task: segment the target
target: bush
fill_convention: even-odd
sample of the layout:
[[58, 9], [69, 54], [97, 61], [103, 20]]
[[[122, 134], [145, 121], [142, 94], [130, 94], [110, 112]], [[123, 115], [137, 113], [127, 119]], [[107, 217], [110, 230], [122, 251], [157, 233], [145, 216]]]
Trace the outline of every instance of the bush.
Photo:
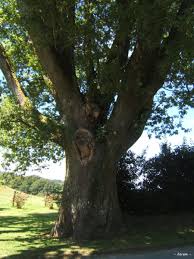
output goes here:
[[12, 206], [14, 206], [19, 209], [23, 208], [23, 205], [24, 207], [26, 201], [28, 197], [29, 196], [25, 193], [23, 193], [16, 191], [14, 191], [14, 193], [12, 201]]
[[189, 146], [184, 143], [183, 145], [175, 148], [176, 149], [171, 149], [167, 144], [163, 144], [159, 155], [147, 161], [144, 165], [143, 169], [143, 173], [145, 178], [143, 184], [143, 189], [147, 192], [153, 193], [153, 200], [157, 205], [157, 201], [154, 201], [156, 196], [161, 196], [162, 203], [160, 204], [161, 208], [165, 211], [184, 211], [188, 210], [190, 211], [194, 210], [194, 193], [193, 189], [194, 183], [194, 147]]
[[145, 155], [143, 154], [139, 156], [135, 155], [132, 151], [128, 151], [126, 155], [122, 156], [118, 164], [117, 177], [117, 182], [118, 196], [120, 204], [121, 209], [128, 212], [132, 210], [133, 212], [134, 210], [134, 204], [136, 199], [139, 195], [137, 191], [139, 187], [139, 185], [138, 181], [143, 165], [145, 162]]
[[[193, 190], [194, 182], [194, 146], [190, 146], [184, 143], [182, 145], [173, 149], [166, 144], [162, 144], [160, 154], [146, 161], [146, 160], [143, 156], [138, 157], [131, 153], [129, 153], [120, 161], [120, 165], [118, 169], [117, 182], [120, 205], [123, 211], [132, 214], [146, 214], [169, 213], [190, 211], [194, 211], [194, 188]], [[142, 181], [138, 184], [137, 184], [138, 178]]]
[[45, 207], [49, 207], [47, 208], [52, 209], [54, 208], [54, 204], [55, 202], [57, 206], [59, 206], [61, 201], [61, 195], [59, 194], [54, 194], [46, 193], [44, 200], [45, 204]]

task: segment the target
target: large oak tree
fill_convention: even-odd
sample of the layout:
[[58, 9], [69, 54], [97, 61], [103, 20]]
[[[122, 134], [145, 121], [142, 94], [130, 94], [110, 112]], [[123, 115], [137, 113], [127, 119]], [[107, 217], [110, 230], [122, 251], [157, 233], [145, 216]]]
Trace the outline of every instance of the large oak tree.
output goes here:
[[[153, 127], [159, 124], [164, 117], [170, 126], [172, 121], [165, 115], [165, 109], [172, 104], [179, 106], [182, 117], [185, 112], [184, 108], [193, 104], [193, 81], [194, 11], [193, 0], [83, 0], [0, 0], [0, 67], [6, 80], [1, 82], [1, 95], [0, 120], [1, 131], [0, 144], [6, 151], [5, 156], [8, 162], [17, 161], [18, 168], [22, 170], [34, 163], [38, 163], [47, 158], [59, 159], [65, 150], [66, 160], [66, 174], [62, 202], [57, 223], [53, 229], [52, 234], [59, 237], [72, 236], [77, 239], [95, 238], [113, 233], [121, 226], [122, 217], [117, 198], [116, 178], [117, 162], [121, 156], [140, 137], [150, 115], [154, 120]], [[154, 106], [153, 99], [158, 90], [165, 86], [170, 93], [162, 92], [160, 105]]]

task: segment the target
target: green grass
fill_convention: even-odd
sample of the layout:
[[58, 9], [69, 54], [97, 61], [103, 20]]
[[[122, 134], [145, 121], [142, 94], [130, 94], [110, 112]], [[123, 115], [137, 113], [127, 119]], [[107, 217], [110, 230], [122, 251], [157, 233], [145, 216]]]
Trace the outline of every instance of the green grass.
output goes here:
[[111, 240], [91, 241], [92, 242], [87, 241], [80, 243], [76, 243], [70, 240], [63, 240], [51, 239], [48, 234], [57, 215], [57, 209], [51, 210], [44, 207], [43, 198], [36, 196], [30, 196], [23, 209], [16, 209], [11, 206], [11, 201], [13, 193], [13, 190], [7, 187], [0, 186], [0, 258], [44, 258], [54, 256], [57, 258], [64, 258], [64, 255], [87, 255], [95, 253], [112, 253], [118, 251], [127, 251], [129, 252], [147, 249], [155, 249], [163, 247], [170, 247], [194, 244], [194, 215], [192, 214], [179, 215], [175, 216], [131, 217], [128, 218], [128, 230], [126, 234], [121, 237], [115, 238]]

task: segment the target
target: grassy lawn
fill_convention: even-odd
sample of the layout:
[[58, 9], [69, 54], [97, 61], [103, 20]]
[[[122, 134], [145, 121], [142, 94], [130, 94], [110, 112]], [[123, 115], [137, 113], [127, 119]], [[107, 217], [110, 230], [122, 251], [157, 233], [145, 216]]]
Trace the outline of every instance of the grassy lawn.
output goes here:
[[57, 214], [57, 209], [51, 210], [44, 207], [44, 203], [42, 197], [30, 196], [23, 209], [16, 209], [11, 206], [11, 201], [13, 193], [13, 190], [7, 187], [0, 186], [0, 258], [39, 258], [55, 256], [57, 258], [61, 258], [65, 255], [87, 255], [95, 253], [104, 253], [118, 251], [136, 251], [144, 249], [153, 249], [161, 247], [169, 247], [194, 244], [194, 215], [189, 214], [173, 216], [131, 217], [129, 219], [130, 224], [129, 224], [127, 233], [121, 238], [116, 238], [112, 240], [95, 241], [89, 242], [75, 243], [70, 240], [61, 240], [51, 239], [48, 234], [55, 219]]

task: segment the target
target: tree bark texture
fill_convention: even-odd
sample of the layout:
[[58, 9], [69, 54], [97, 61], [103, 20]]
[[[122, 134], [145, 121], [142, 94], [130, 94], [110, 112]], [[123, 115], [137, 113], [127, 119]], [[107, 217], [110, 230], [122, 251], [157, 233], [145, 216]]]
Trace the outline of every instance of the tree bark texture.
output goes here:
[[75, 239], [79, 240], [88, 239], [100, 238], [111, 235], [120, 229], [122, 220], [117, 194], [115, 162], [111, 158], [107, 152], [106, 147], [102, 144], [97, 147], [95, 151], [95, 158], [85, 166], [81, 165], [81, 163], [77, 161], [77, 157], [75, 155], [75, 150], [71, 150], [67, 154], [66, 160], [67, 166], [67, 172], [64, 186], [63, 197], [58, 219], [52, 231], [52, 235], [56, 237], [67, 237], [71, 236]]

